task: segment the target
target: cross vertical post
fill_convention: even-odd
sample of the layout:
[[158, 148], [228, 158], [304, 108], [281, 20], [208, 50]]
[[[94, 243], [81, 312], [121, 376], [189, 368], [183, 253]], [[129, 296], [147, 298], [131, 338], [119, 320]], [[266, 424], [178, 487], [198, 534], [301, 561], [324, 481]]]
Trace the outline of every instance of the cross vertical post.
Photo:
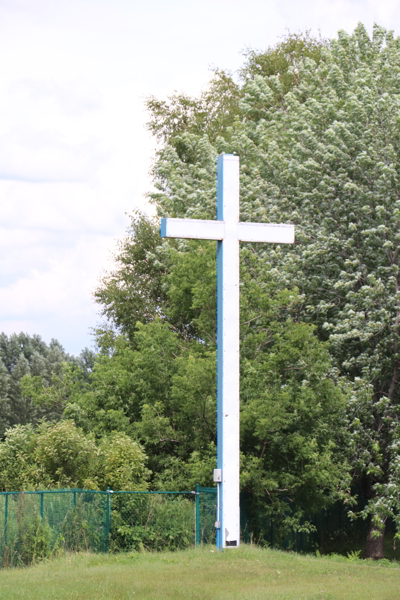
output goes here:
[[239, 433], [239, 318], [239, 245], [237, 237], [237, 225], [239, 221], [239, 157], [232, 155], [220, 155], [217, 160], [217, 219], [225, 223], [225, 239], [217, 242], [217, 469], [221, 469], [221, 477], [218, 483], [217, 530], [217, 548], [228, 546], [238, 546], [240, 542], [240, 514], [239, 481], [240, 464]]
[[294, 226], [285, 224], [268, 224], [239, 222], [239, 156], [223, 154], [217, 158], [217, 220], [166, 218], [160, 220], [160, 237], [213, 240], [217, 241], [217, 468], [214, 473], [214, 479], [217, 483], [217, 496], [216, 537], [218, 549], [238, 547], [240, 543], [240, 451], [239, 428], [240, 416], [239, 393], [239, 326], [240, 322], [239, 267], [239, 242], [294, 243]]

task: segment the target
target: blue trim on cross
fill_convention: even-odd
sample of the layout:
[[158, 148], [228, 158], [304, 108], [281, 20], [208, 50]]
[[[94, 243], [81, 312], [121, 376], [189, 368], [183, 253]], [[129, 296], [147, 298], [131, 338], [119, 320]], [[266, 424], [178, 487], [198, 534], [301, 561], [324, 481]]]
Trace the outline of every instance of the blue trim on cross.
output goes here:
[[160, 237], [162, 238], [167, 237], [167, 219], [165, 218], [161, 218], [160, 221]]

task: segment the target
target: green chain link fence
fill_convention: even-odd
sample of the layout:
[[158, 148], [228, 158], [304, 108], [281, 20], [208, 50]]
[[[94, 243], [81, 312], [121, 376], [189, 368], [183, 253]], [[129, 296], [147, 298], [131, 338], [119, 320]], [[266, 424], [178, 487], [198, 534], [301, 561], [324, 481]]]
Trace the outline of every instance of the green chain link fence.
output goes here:
[[194, 544], [215, 542], [215, 511], [216, 493], [214, 488], [202, 488], [196, 485], [196, 491], [188, 492], [117, 492], [110, 490], [106, 492], [82, 490], [51, 490], [32, 492], [0, 492], [0, 568], [25, 565], [56, 554], [61, 551], [85, 551], [100, 552], [147, 549], [152, 550], [172, 550], [190, 547]]
[[[53, 490], [25, 492], [0, 492], [0, 568], [26, 565], [65, 551], [113, 552], [135, 550], [176, 550], [202, 544], [215, 544], [216, 489], [197, 486], [195, 491], [185, 492], [156, 492], [65, 490]], [[325, 553], [334, 551], [343, 553], [353, 549], [356, 540], [360, 545], [366, 534], [366, 523], [362, 521], [351, 522], [344, 507], [340, 503], [313, 517], [314, 531], [304, 532], [288, 531], [271, 511], [267, 504], [258, 501], [250, 495], [241, 493], [241, 539], [245, 542], [253, 542], [271, 547], [307, 552], [319, 549]]]

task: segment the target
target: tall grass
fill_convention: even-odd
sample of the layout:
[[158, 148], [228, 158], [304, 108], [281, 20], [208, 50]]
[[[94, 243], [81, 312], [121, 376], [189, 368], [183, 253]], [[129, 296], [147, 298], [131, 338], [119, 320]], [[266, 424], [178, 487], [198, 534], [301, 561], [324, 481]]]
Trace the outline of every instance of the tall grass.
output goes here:
[[0, 572], [0, 600], [130, 600], [134, 599], [147, 600], [237, 600], [400, 600], [400, 569], [397, 563], [376, 563], [340, 557], [320, 558], [246, 546], [220, 553], [209, 547], [177, 552], [153, 553], [138, 552], [114, 555], [67, 555], [55, 560], [24, 569], [14, 569]]

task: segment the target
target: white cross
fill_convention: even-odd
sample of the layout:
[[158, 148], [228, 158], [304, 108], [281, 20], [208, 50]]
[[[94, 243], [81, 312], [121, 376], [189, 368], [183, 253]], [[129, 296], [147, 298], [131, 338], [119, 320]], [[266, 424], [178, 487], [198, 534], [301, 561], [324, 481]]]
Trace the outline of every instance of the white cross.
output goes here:
[[294, 243], [294, 226], [282, 224], [267, 224], [239, 222], [239, 157], [225, 154], [217, 158], [217, 220], [183, 219], [167, 218], [161, 220], [161, 237], [217, 240], [217, 251], [217, 469], [214, 473], [214, 479], [217, 483], [217, 547], [221, 549], [228, 547], [237, 547], [240, 543], [239, 420], [240, 416], [239, 393], [239, 242]]

